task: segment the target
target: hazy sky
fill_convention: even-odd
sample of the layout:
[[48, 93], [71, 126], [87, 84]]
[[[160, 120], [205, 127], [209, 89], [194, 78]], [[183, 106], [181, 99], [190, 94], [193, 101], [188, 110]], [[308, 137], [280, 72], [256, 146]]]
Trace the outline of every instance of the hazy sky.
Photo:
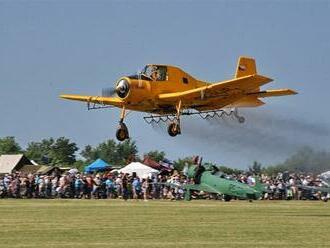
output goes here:
[[197, 118], [183, 118], [183, 135], [173, 138], [168, 136], [164, 126], [152, 127], [143, 122], [143, 114], [133, 113], [126, 120], [132, 139], [136, 140], [140, 153], [156, 149], [165, 151], [170, 159], [196, 154], [203, 156], [204, 160], [244, 168], [255, 159], [267, 165], [282, 161], [302, 145], [310, 145], [318, 149], [328, 149], [330, 144], [329, 92], [330, 88], [330, 1], [188, 1], [174, 2], [140, 1], [0, 1], [0, 136], [15, 136], [24, 147], [31, 141], [38, 141], [43, 138], [65, 136], [69, 137], [81, 147], [88, 144], [94, 145], [114, 137], [119, 118], [119, 110], [87, 111], [85, 103], [65, 101], [58, 98], [60, 93], [71, 93], [93, 95], [100, 94], [102, 88], [113, 85], [120, 76], [134, 73], [148, 63], [175, 64], [198, 78], [210, 81], [229, 79], [233, 76], [238, 56], [244, 55], [256, 58], [259, 73], [275, 80], [262, 88], [291, 88], [298, 91], [299, 95], [277, 98], [268, 98], [265, 105], [257, 109], [243, 110], [247, 123], [241, 126], [229, 118], [224, 120], [202, 121]]

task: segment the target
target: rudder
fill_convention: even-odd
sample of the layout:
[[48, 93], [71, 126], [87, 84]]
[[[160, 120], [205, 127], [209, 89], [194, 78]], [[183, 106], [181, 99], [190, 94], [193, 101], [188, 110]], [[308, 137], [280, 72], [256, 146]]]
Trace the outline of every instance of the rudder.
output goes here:
[[244, 57], [240, 57], [238, 61], [235, 76], [235, 78], [243, 77], [244, 76], [253, 75], [257, 74], [256, 65], [255, 60], [252, 58]]

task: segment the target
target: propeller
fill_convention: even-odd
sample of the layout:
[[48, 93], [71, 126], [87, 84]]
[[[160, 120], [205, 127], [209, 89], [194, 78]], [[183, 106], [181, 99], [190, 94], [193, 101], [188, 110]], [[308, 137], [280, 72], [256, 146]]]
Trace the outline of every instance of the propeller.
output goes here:
[[125, 79], [121, 79], [121, 81], [120, 79], [116, 86], [116, 92], [118, 96], [118, 97], [123, 98], [123, 99], [127, 97], [130, 91], [130, 86], [129, 82]]
[[103, 88], [102, 91], [102, 96], [105, 97], [115, 97], [126, 98], [130, 91], [130, 86], [129, 82], [125, 79], [122, 79], [118, 81], [115, 87], [111, 87]]
[[112, 97], [116, 95], [116, 88], [114, 87], [106, 87], [108, 88], [103, 88], [102, 91], [102, 96], [105, 97]]

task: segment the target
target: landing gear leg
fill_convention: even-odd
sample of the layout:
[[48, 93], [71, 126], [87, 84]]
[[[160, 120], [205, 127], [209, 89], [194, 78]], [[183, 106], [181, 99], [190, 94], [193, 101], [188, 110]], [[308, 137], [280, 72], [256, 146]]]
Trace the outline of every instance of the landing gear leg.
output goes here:
[[124, 140], [129, 138], [129, 134], [128, 129], [124, 122], [124, 119], [126, 114], [125, 110], [125, 106], [123, 106], [121, 113], [121, 115], [119, 123], [119, 127], [117, 129], [116, 134], [116, 138], [120, 141], [124, 141]]
[[225, 202], [229, 202], [232, 198], [232, 197], [228, 195], [224, 195], [223, 199]]
[[235, 108], [233, 112], [234, 117], [236, 117], [239, 123], [244, 123], [245, 122], [245, 118], [244, 117], [239, 115], [237, 108]]
[[188, 188], [187, 186], [186, 191], [184, 195], [184, 200], [189, 201], [191, 200], [191, 191], [189, 187]]
[[168, 133], [171, 137], [175, 137], [176, 135], [181, 134], [180, 120], [181, 108], [181, 100], [180, 100], [176, 107], [177, 113], [175, 120], [169, 124], [168, 129]]

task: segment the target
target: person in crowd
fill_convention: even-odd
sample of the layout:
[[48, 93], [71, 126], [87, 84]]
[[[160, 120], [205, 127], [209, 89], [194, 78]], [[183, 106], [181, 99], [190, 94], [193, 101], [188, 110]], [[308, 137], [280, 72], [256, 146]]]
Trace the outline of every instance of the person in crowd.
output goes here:
[[108, 176], [105, 182], [106, 188], [106, 195], [108, 199], [112, 199], [114, 198], [115, 184], [111, 176]]
[[143, 197], [144, 201], [148, 201], [149, 196], [148, 192], [149, 190], [149, 186], [148, 179], [144, 178], [142, 181], [142, 189]]
[[77, 174], [74, 181], [75, 193], [75, 198], [81, 199], [80, 198], [82, 197], [83, 191], [83, 186], [84, 182], [81, 177], [80, 174]]
[[94, 181], [92, 175], [87, 175], [86, 178], [86, 185], [85, 198], [87, 199], [91, 199], [92, 196], [91, 196], [93, 189]]
[[123, 174], [125, 175], [123, 176], [121, 185], [122, 191], [122, 198], [125, 200], [129, 199], [128, 198], [128, 193], [129, 195], [128, 188], [128, 178], [127, 174]]
[[116, 180], [115, 181], [115, 185], [118, 198], [121, 198], [122, 196], [122, 174], [119, 174]]
[[42, 175], [40, 175], [38, 179], [38, 183], [37, 181], [38, 187], [38, 195], [40, 198], [44, 198], [45, 194], [45, 185], [44, 176]]
[[101, 175], [97, 174], [94, 179], [93, 182], [92, 197], [95, 198], [99, 199], [100, 197], [100, 191], [101, 181], [100, 176]]
[[136, 176], [133, 180], [132, 185], [133, 199], [139, 199], [140, 197], [142, 187], [141, 189], [141, 187], [142, 185], [140, 180], [138, 176]]

